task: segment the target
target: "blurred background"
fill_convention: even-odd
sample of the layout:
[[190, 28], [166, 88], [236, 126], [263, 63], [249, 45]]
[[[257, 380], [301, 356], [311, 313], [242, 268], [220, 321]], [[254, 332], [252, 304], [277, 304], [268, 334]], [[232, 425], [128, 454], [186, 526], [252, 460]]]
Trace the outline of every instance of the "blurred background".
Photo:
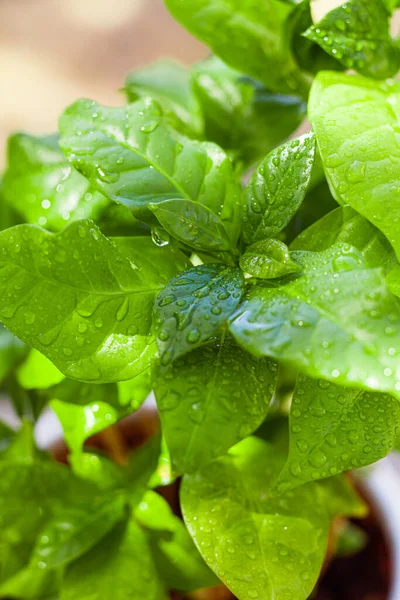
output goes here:
[[172, 19], [165, 8], [162, 0], [0, 0], [0, 73], [1, 81], [0, 104], [0, 170], [3, 165], [6, 139], [11, 131], [23, 130], [35, 133], [50, 133], [56, 130], [58, 116], [65, 107], [79, 97], [88, 97], [105, 104], [116, 105], [123, 103], [123, 95], [119, 92], [129, 71], [161, 57], [176, 58], [187, 64], [200, 60], [207, 55], [206, 48], [196, 41]]

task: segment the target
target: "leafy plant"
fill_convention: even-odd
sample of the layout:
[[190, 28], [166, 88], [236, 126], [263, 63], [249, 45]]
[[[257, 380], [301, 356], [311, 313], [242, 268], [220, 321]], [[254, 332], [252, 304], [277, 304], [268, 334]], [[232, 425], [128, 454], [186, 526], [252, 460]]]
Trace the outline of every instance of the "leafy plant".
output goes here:
[[[366, 542], [360, 530], [342, 519], [365, 516], [367, 509], [346, 473], [381, 459], [399, 445], [400, 354], [400, 84], [387, 78], [400, 70], [400, 45], [390, 32], [390, 18], [398, 3], [387, 0], [352, 0], [313, 20], [309, 1], [165, 0], [172, 14], [215, 53], [190, 69], [166, 60], [129, 74], [123, 87], [128, 103], [116, 109], [79, 99], [61, 115], [58, 134], [42, 137], [19, 133], [9, 139], [8, 160], [0, 188], [0, 379], [21, 421], [19, 431], [0, 425], [0, 597], [43, 600], [166, 600], [173, 589], [184, 594], [223, 583], [241, 600], [307, 600], [317, 584], [337, 518], [342, 521], [337, 553], [353, 553]], [[62, 426], [68, 450], [69, 468], [35, 446], [33, 426], [46, 406], [52, 407]], [[122, 440], [118, 422], [132, 414], [142, 424], [130, 452]], [[153, 390], [162, 427], [160, 433], [146, 410], [138, 411]], [[295, 136], [308, 108], [311, 131]], [[180, 485], [180, 505], [167, 501]]]

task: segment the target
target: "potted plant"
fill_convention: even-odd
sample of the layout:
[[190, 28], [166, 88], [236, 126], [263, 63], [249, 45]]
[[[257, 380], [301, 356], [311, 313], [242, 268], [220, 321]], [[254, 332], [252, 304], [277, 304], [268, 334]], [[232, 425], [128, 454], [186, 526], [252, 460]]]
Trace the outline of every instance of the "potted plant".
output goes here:
[[[365, 545], [365, 536], [351, 520], [365, 518], [371, 504], [347, 473], [378, 461], [396, 447], [400, 414], [400, 269], [397, 258], [400, 247], [400, 84], [392, 78], [400, 69], [400, 47], [389, 31], [396, 0], [351, 0], [313, 18], [309, 1], [271, 0], [236, 3], [219, 0], [165, 0], [171, 14], [214, 52], [209, 59], [188, 69], [166, 60], [130, 74], [125, 83], [126, 105], [112, 109], [86, 99], [77, 101], [61, 115], [58, 134], [42, 137], [19, 133], [9, 139], [7, 164], [1, 186], [0, 277], [0, 377], [22, 422], [19, 430], [0, 428], [0, 598], [80, 600], [164, 600], [168, 598], [263, 600], [296, 600], [338, 598], [322, 577], [337, 556], [353, 554]], [[67, 466], [54, 448], [52, 457], [35, 446], [32, 426], [47, 405], [59, 418], [68, 448]], [[368, 531], [375, 540], [372, 573], [382, 572], [380, 551], [389, 552], [372, 502]], [[363, 600], [368, 592], [387, 600], [387, 583], [364, 591], [348, 580], [352, 600]], [[153, 389], [162, 428], [154, 412], [140, 408]], [[298, 137], [295, 132], [307, 114], [312, 128]]]

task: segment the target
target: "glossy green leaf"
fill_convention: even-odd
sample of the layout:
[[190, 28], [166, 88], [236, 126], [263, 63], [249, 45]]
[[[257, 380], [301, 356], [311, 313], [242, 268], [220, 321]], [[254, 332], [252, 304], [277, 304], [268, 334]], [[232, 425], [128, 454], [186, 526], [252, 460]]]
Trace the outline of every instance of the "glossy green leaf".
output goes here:
[[95, 484], [102, 490], [107, 491], [122, 488], [125, 480], [123, 467], [101, 453], [101, 451], [85, 451], [81, 452], [75, 452], [68, 455], [68, 461], [74, 474], [83, 479]]
[[27, 352], [26, 346], [1, 324], [0, 325], [0, 384], [3, 383], [6, 378], [9, 374], [23, 359]]
[[400, 159], [398, 120], [400, 112], [400, 83], [393, 81], [378, 83], [363, 78], [334, 73], [320, 73], [316, 79], [310, 95], [309, 116], [314, 128], [328, 180], [338, 202], [342, 204], [348, 204], [365, 217], [384, 233], [394, 247], [399, 257], [400, 241], [397, 222], [400, 214], [400, 193], [398, 183], [398, 167]]
[[158, 435], [154, 435], [145, 443], [136, 450], [128, 455], [122, 464], [118, 464], [101, 454], [87, 451], [83, 452], [75, 452], [69, 455], [69, 461], [75, 474], [82, 478], [95, 483], [100, 488], [107, 491], [114, 490], [121, 490], [126, 494], [132, 509], [141, 501], [144, 494], [150, 485], [150, 481], [156, 471], [160, 454], [160, 439]]
[[86, 439], [117, 422], [126, 412], [118, 406], [118, 389], [115, 383], [98, 385], [81, 383], [70, 379], [66, 379], [59, 384], [48, 390], [46, 394], [50, 402], [51, 407], [57, 416], [62, 426], [65, 440], [71, 452], [80, 452]]
[[46, 399], [40, 396], [37, 390], [25, 389], [18, 383], [15, 373], [11, 373], [6, 382], [6, 386], [7, 394], [12, 404], [14, 410], [20, 419], [25, 419], [37, 421], [41, 414], [46, 404]]
[[175, 359], [200, 346], [215, 334], [239, 304], [244, 290], [244, 279], [240, 269], [228, 267], [224, 265], [210, 264], [191, 268], [172, 279], [162, 292], [158, 295], [155, 306], [155, 331], [162, 365], [165, 366]]
[[246, 207], [246, 218], [244, 226], [245, 241], [249, 243], [275, 236], [286, 227], [299, 208], [304, 199], [310, 180], [315, 151], [315, 139], [313, 133], [308, 133], [297, 139], [290, 141], [271, 152], [257, 168], [245, 190], [244, 195]]
[[99, 228], [106, 237], [139, 236], [147, 236], [151, 234], [151, 228], [146, 224], [133, 217], [131, 212], [128, 207], [123, 204], [112, 202], [108, 206], [102, 213], [100, 218], [95, 221]]
[[118, 401], [119, 405], [131, 411], [138, 410], [151, 392], [151, 371], [150, 368], [129, 381], [117, 382], [118, 390]]
[[361, 253], [347, 244], [338, 244], [322, 252], [296, 252], [293, 256], [302, 267], [302, 274], [280, 285], [266, 284], [253, 287], [248, 296], [231, 318], [230, 328], [237, 341], [243, 348], [256, 355], [267, 355], [287, 363], [312, 377], [325, 379], [341, 385], [387, 392], [400, 398], [400, 375], [398, 365], [398, 354], [400, 346], [400, 304], [388, 289], [381, 269], [369, 268], [363, 261]]
[[[293, 57], [300, 69], [304, 70], [310, 73], [315, 74], [322, 70], [342, 70], [343, 66], [338, 62], [334, 55], [332, 56], [312, 40], [304, 37], [304, 32], [313, 25], [313, 21], [311, 11], [312, 0], [299, 0], [289, 16], [286, 25], [286, 34]], [[323, 1], [327, 7], [325, 0]]]
[[297, 96], [272, 93], [256, 80], [245, 76], [216, 57], [212, 57], [193, 66], [191, 70], [194, 89], [199, 98], [204, 115], [206, 138], [215, 142], [228, 151], [235, 161], [246, 167], [253, 164], [286, 139], [300, 124], [304, 117], [306, 110], [306, 103]]
[[240, 259], [240, 266], [244, 272], [249, 274], [257, 278], [264, 278], [269, 279], [278, 278], [288, 274], [299, 272], [302, 268], [291, 259], [290, 253], [288, 248], [284, 243], [274, 239], [268, 239], [256, 243], [249, 247]]
[[155, 204], [149, 204], [149, 207], [155, 215], [162, 226], [174, 237], [178, 240], [186, 244], [195, 250], [206, 251], [229, 251], [232, 246], [225, 228], [220, 218], [208, 208], [197, 202], [183, 199], [174, 199]]
[[60, 234], [51, 234], [39, 228], [23, 225], [1, 232], [0, 318], [12, 332], [47, 356], [68, 377], [99, 383], [132, 378], [147, 368], [155, 351], [155, 345], [150, 336], [153, 300], [171, 277], [186, 264], [186, 259], [180, 252], [169, 247], [159, 248], [146, 238], [117, 238], [112, 242], [103, 236], [91, 220], [71, 224]]
[[10, 137], [8, 144], [8, 166], [4, 176], [3, 185], [3, 192], [6, 200], [11, 207], [17, 211], [26, 222], [43, 226], [54, 231], [62, 230], [68, 222], [88, 218], [97, 219], [108, 203], [107, 198], [91, 188], [89, 181], [75, 170], [68, 162], [59, 147], [59, 140], [58, 135], [43, 137], [37, 137], [20, 133]]
[[304, 200], [296, 214], [282, 233], [285, 243], [290, 245], [297, 236], [317, 221], [321, 219], [330, 212], [336, 209], [338, 205], [331, 192], [327, 181], [325, 175], [319, 152], [316, 151], [315, 158], [310, 181]]
[[49, 570], [27, 566], [16, 572], [12, 577], [8, 579], [0, 585], [0, 597], [5, 598], [14, 598], [30, 600], [57, 600], [57, 595], [60, 585], [62, 577], [62, 569]]
[[3, 453], [9, 447], [13, 440], [15, 436], [15, 431], [5, 423], [2, 421], [0, 421], [0, 448], [1, 458], [3, 457]]
[[[68, 468], [38, 457], [32, 461], [22, 457], [21, 453], [13, 456], [11, 461], [0, 461], [0, 517], [2, 524], [2, 532], [0, 546], [1, 565], [0, 575], [3, 585], [10, 586], [9, 590], [21, 588], [21, 580], [33, 584], [38, 575], [29, 568], [14, 580], [14, 576], [21, 569], [28, 565], [30, 551], [40, 532], [50, 520], [61, 516], [66, 507], [70, 510], [82, 505], [95, 502], [98, 492], [97, 488], [76, 478]], [[36, 584], [41, 585], [40, 577]]]
[[392, 293], [396, 295], [398, 297], [400, 297], [400, 265], [396, 264], [393, 268], [388, 274], [386, 278], [386, 281]]
[[291, 55], [290, 50], [284, 39], [285, 24], [292, 7], [278, 0], [268, 0], [263, 3], [253, 0], [244, 0], [239, 4], [233, 0], [191, 0], [190, 4], [181, 0], [165, 0], [167, 6], [174, 17], [194, 35], [207, 45], [211, 47], [215, 54], [231, 66], [261, 81], [270, 89], [278, 92], [307, 94], [308, 81], [298, 69]]
[[184, 591], [191, 591], [212, 586], [220, 583], [218, 579], [206, 565], [181, 519], [174, 515], [166, 500], [154, 492], [148, 491], [135, 512], [135, 517], [146, 530], [147, 535], [158, 572], [169, 589]]
[[110, 497], [103, 498], [99, 502], [64, 510], [59, 518], [52, 519], [41, 532], [32, 553], [30, 561], [31, 566], [42, 569], [46, 568], [51, 569], [64, 566], [81, 556], [95, 545], [113, 529], [116, 524], [126, 518], [126, 501], [121, 495], [114, 498]]
[[44, 389], [54, 386], [61, 382], [65, 377], [49, 359], [40, 352], [38, 350], [32, 349], [26, 359], [18, 368], [16, 374], [17, 380], [20, 386], [27, 390], [32, 390], [37, 388]]
[[95, 547], [82, 558], [74, 563], [67, 571], [62, 586], [60, 600], [115, 600], [165, 600], [166, 596], [161, 586], [152, 558], [149, 546], [144, 533], [133, 520], [127, 523], [119, 525]]
[[127, 205], [138, 219], [155, 221], [146, 205], [171, 199], [182, 198], [198, 202], [217, 214], [226, 225], [230, 236], [234, 242], [239, 232], [240, 210], [240, 188], [234, 177], [230, 160], [219, 147], [208, 142], [193, 141], [173, 131], [167, 124], [159, 106], [155, 101], [147, 98], [121, 108], [108, 108], [88, 100], [80, 100], [67, 109], [60, 120], [61, 146], [75, 167], [86, 176], [93, 185], [111, 199]]
[[280, 492], [313, 480], [329, 477], [337, 473], [372, 464], [390, 453], [396, 442], [400, 420], [400, 406], [398, 401], [389, 395], [341, 387], [323, 380], [312, 380], [303, 376], [299, 376], [293, 398], [290, 415], [290, 448], [287, 462], [274, 487]]
[[6, 200], [4, 194], [3, 189], [3, 185], [2, 176], [0, 173], [0, 231], [8, 228], [20, 223], [21, 219], [12, 208]]
[[170, 453], [165, 440], [165, 438], [163, 435], [161, 442], [161, 449], [157, 467], [151, 478], [148, 486], [152, 489], [159, 487], [168, 486], [176, 480], [178, 476], [172, 469], [171, 458]]
[[383, 234], [366, 219], [355, 211], [349, 206], [343, 206], [335, 209], [309, 227], [298, 236], [290, 246], [291, 250], [323, 251], [336, 243], [346, 243], [355, 247], [361, 254], [366, 265], [373, 268], [383, 268], [386, 273], [393, 268], [396, 262], [396, 257], [393, 249]]
[[141, 98], [150, 96], [161, 105], [172, 127], [190, 136], [197, 137], [202, 135], [203, 129], [203, 121], [201, 108], [198, 99], [193, 90], [188, 69], [182, 65], [172, 60], [162, 60], [143, 68], [131, 72], [127, 77], [125, 83], [125, 91], [129, 102], [133, 102]]
[[239, 600], [258, 599], [306, 600], [312, 592], [324, 560], [331, 516], [326, 506], [326, 496], [322, 487], [316, 483], [301, 486], [294, 494], [290, 492], [275, 499], [269, 498], [269, 487], [272, 480], [279, 471], [285, 455], [272, 445], [258, 438], [248, 438], [233, 448], [228, 455], [215, 461], [194, 475], [185, 475], [181, 491], [182, 509], [187, 526], [205, 560]]
[[173, 468], [179, 473], [194, 471], [226, 452], [232, 446], [256, 430], [265, 419], [276, 384], [277, 370], [275, 363], [265, 358], [257, 359], [242, 350], [229, 338], [224, 338], [220, 341], [206, 346], [185, 356], [175, 363], [168, 370], [160, 369], [156, 370], [153, 384], [161, 419], [163, 431], [171, 456]]
[[22, 421], [18, 431], [14, 431], [11, 438], [9, 431], [6, 435], [5, 443], [7, 447], [3, 449], [1, 459], [5, 462], [32, 463], [38, 456], [37, 450], [35, 445], [33, 424], [32, 421], [26, 419]]
[[324, 51], [336, 59], [347, 69], [353, 69], [365, 76], [380, 79], [384, 79], [395, 75], [400, 67], [400, 49], [390, 35], [389, 16], [384, 4], [384, 0], [350, 0], [339, 7], [331, 11], [320, 21], [309, 28], [304, 35], [310, 40], [320, 45]]

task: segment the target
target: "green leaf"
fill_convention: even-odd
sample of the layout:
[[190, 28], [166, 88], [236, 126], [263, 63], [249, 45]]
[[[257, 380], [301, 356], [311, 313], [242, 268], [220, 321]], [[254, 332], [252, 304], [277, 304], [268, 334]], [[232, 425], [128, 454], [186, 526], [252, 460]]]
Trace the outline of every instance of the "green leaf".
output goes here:
[[125, 408], [129, 411], [133, 411], [138, 410], [151, 392], [151, 371], [150, 368], [129, 381], [117, 382], [118, 390], [118, 401], [120, 406]]
[[286, 32], [293, 57], [300, 69], [316, 74], [322, 70], [342, 70], [343, 66], [338, 63], [335, 57], [328, 54], [319, 46], [311, 40], [304, 37], [304, 32], [313, 25], [313, 21], [311, 11], [310, 0], [299, 0], [289, 16], [286, 25]]
[[154, 222], [154, 218], [148, 208], [148, 203], [156, 203], [171, 199], [181, 198], [194, 201], [204, 205], [221, 218], [233, 242], [238, 238], [241, 208], [240, 199], [240, 188], [234, 176], [230, 160], [218, 146], [210, 143], [190, 140], [172, 130], [163, 117], [159, 104], [147, 98], [125, 107], [108, 108], [88, 100], [80, 100], [67, 109], [59, 121], [62, 135], [61, 146], [75, 167], [85, 175], [93, 185], [108, 197], [129, 207], [136, 218]]
[[166, 596], [163, 591], [153, 562], [149, 546], [144, 533], [134, 521], [130, 521], [117, 527], [96, 546], [68, 569], [63, 582], [59, 600], [114, 600], [165, 600]]
[[[2, 524], [2, 531], [0, 547], [1, 566], [0, 571], [0, 578], [3, 584], [11, 578], [21, 569], [28, 567], [29, 555], [38, 535], [45, 525], [53, 518], [60, 517], [66, 508], [70, 510], [95, 501], [98, 493], [97, 488], [76, 478], [67, 467], [51, 462], [37, 454], [34, 461], [28, 460], [19, 453], [14, 453], [10, 460], [0, 462], [0, 517]], [[10, 580], [10, 587], [21, 586], [24, 580], [37, 579], [38, 574], [33, 573], [28, 569], [16, 581]]]
[[340, 557], [349, 557], [359, 553], [368, 545], [368, 535], [364, 530], [350, 522], [347, 522], [344, 526], [339, 535], [335, 554]]
[[291, 250], [324, 251], [336, 243], [346, 243], [355, 247], [361, 254], [366, 265], [373, 268], [382, 268], [386, 272], [390, 271], [396, 263], [396, 257], [392, 247], [382, 233], [366, 219], [355, 211], [349, 206], [343, 206], [335, 209], [309, 227], [298, 236], [290, 246]]
[[330, 212], [336, 209], [338, 205], [331, 192], [324, 172], [321, 158], [318, 151], [316, 151], [314, 163], [309, 186], [302, 204], [294, 217], [282, 233], [285, 237], [282, 239], [290, 246], [294, 239], [307, 228]]
[[1, 324], [0, 325], [0, 384], [3, 383], [12, 370], [21, 362], [26, 354], [27, 350], [24, 344], [18, 339]]
[[134, 218], [128, 207], [123, 204], [112, 202], [102, 213], [101, 217], [96, 220], [96, 223], [101, 231], [106, 237], [115, 236], [119, 237], [126, 236], [147, 236], [151, 234], [151, 230], [149, 226], [142, 222]]
[[31, 555], [30, 563], [32, 567], [53, 569], [66, 565], [81, 556], [95, 545], [113, 529], [116, 524], [126, 518], [127, 506], [125, 498], [121, 496], [106, 497], [96, 502], [83, 506], [79, 506], [74, 509], [66, 509], [58, 518], [52, 519], [41, 532]]
[[205, 132], [206, 138], [218, 144], [230, 153], [237, 163], [243, 164], [245, 168], [252, 165], [287, 138], [302, 123], [306, 110], [306, 104], [298, 97], [291, 95], [276, 94], [269, 91], [259, 82], [233, 69], [213, 55], [208, 59], [192, 67], [191, 71], [194, 89], [200, 101], [205, 120]]
[[117, 238], [112, 242], [103, 236], [91, 221], [83, 221], [69, 225], [63, 232], [52, 234], [34, 226], [20, 225], [0, 233], [0, 244], [2, 251], [0, 258], [0, 318], [13, 333], [48, 357], [60, 371], [69, 377], [98, 383], [132, 378], [147, 368], [155, 351], [155, 345], [150, 336], [154, 298], [172, 276], [187, 264], [186, 259], [178, 250], [169, 247], [159, 248], [146, 238]]
[[2, 175], [0, 173], [0, 230], [6, 229], [20, 223], [21, 220], [5, 199], [3, 189]]
[[281, 492], [306, 482], [331, 476], [334, 474], [372, 464], [390, 453], [396, 442], [400, 420], [400, 406], [398, 401], [389, 395], [341, 387], [323, 380], [312, 380], [303, 376], [299, 376], [293, 398], [290, 414], [290, 448], [287, 462], [274, 487]]
[[307, 133], [297, 139], [288, 142], [271, 152], [258, 167], [252, 176], [245, 190], [244, 195], [246, 207], [246, 218], [244, 228], [245, 241], [249, 243], [275, 236], [286, 227], [299, 208], [304, 199], [310, 179], [315, 153], [315, 139], [313, 133]]
[[304, 35], [310, 40], [320, 45], [324, 51], [336, 59], [347, 69], [353, 69], [365, 76], [380, 79], [384, 79], [395, 75], [400, 67], [400, 50], [395, 41], [391, 39], [389, 24], [389, 15], [382, 0], [350, 0], [341, 6], [331, 11], [320, 21], [308, 29]]
[[37, 458], [37, 452], [34, 437], [33, 423], [28, 420], [23, 420], [18, 431], [13, 433], [11, 438], [9, 432], [6, 436], [6, 446], [1, 455], [1, 460], [8, 462], [23, 462], [30, 463]]
[[228, 455], [215, 461], [194, 475], [185, 475], [181, 490], [181, 499], [184, 518], [190, 532], [206, 562], [240, 600], [257, 599], [307, 600], [318, 578], [325, 556], [329, 530], [330, 514], [326, 506], [326, 495], [318, 483], [301, 486], [295, 494], [289, 493], [274, 499], [269, 498], [269, 484], [279, 471], [285, 456], [275, 446], [257, 438], [248, 438], [233, 448]]
[[0, 596], [3, 598], [15, 598], [31, 600], [57, 600], [57, 593], [59, 589], [62, 577], [62, 569], [52, 570], [31, 567], [28, 566], [18, 571], [10, 578], [0, 585]]
[[15, 431], [5, 423], [2, 421], [0, 421], [0, 456], [2, 460], [5, 452], [12, 442], [15, 437]]
[[92, 452], [74, 453], [68, 457], [75, 473], [83, 478], [95, 482], [99, 488], [105, 490], [122, 490], [127, 496], [131, 508], [135, 508], [143, 497], [157, 468], [160, 454], [160, 436], [156, 434], [149, 438], [149, 440], [128, 456], [123, 465], [112, 462], [103, 456]]
[[116, 383], [98, 385], [92, 384], [86, 384], [67, 379], [45, 392], [51, 407], [57, 416], [62, 426], [65, 440], [71, 452], [80, 452], [86, 439], [115, 423], [125, 414], [126, 410], [120, 408], [118, 402], [118, 392]]
[[42, 389], [49, 388], [61, 382], [65, 377], [50, 360], [37, 350], [32, 349], [26, 359], [18, 368], [16, 374], [17, 381], [21, 387], [27, 390], [33, 390], [37, 388]]
[[177, 0], [165, 0], [167, 7], [175, 18], [195, 36], [207, 45], [211, 47], [215, 54], [231, 66], [261, 81], [272, 91], [307, 95], [308, 81], [298, 69], [291, 55], [289, 47], [285, 40], [285, 24], [292, 8], [277, 0], [268, 0], [262, 3], [255, 0], [245, 0], [239, 3], [232, 0], [192, 0], [190, 4]]
[[[384, 233], [394, 247], [399, 257], [400, 241], [396, 219], [400, 211], [400, 190], [398, 183], [399, 150], [398, 145], [398, 116], [400, 112], [400, 83], [393, 81], [378, 83], [363, 78], [334, 73], [320, 73], [316, 79], [311, 92], [309, 108], [309, 116], [314, 128], [328, 180], [337, 200], [341, 204], [348, 204], [365, 217]], [[387, 200], [390, 195], [390, 211]]]
[[161, 449], [157, 467], [150, 480], [149, 485], [150, 488], [153, 489], [160, 487], [167, 486], [174, 482], [178, 478], [177, 474], [173, 471], [171, 462], [171, 458], [170, 453], [165, 440], [165, 438], [163, 435], [161, 442]]
[[150, 96], [160, 104], [172, 127], [191, 137], [201, 136], [203, 132], [203, 122], [202, 113], [199, 101], [193, 90], [187, 68], [173, 60], [161, 60], [141, 69], [133, 71], [127, 76], [125, 83], [125, 92], [129, 102], [133, 102], [141, 98]]
[[246, 252], [242, 256], [240, 260], [240, 266], [244, 272], [249, 274], [257, 278], [264, 278], [269, 279], [282, 277], [282, 276], [300, 271], [301, 267], [296, 263], [292, 261], [288, 247], [281, 241], [274, 239], [259, 241], [247, 248]]
[[3, 179], [3, 192], [7, 202], [26, 222], [43, 226], [54, 231], [62, 230], [68, 222], [88, 218], [97, 219], [109, 202], [102, 194], [91, 189], [90, 182], [70, 166], [59, 147], [59, 140], [58, 135], [38, 137], [20, 133], [10, 137], [8, 144], [8, 167]]
[[220, 218], [208, 208], [197, 202], [181, 199], [168, 200], [158, 204], [149, 204], [149, 207], [155, 215], [162, 226], [173, 236], [178, 240], [186, 244], [195, 250], [204, 251], [229, 251], [232, 246], [225, 228]]
[[157, 298], [155, 306], [155, 331], [162, 365], [167, 366], [171, 361], [200, 346], [215, 334], [239, 304], [244, 290], [244, 279], [240, 269], [217, 264], [210, 264], [191, 268], [173, 278]]
[[400, 265], [396, 264], [393, 269], [389, 272], [386, 278], [386, 281], [390, 291], [398, 297], [400, 297]]
[[400, 305], [398, 300], [390, 293], [381, 270], [370, 268], [363, 262], [361, 254], [349, 245], [338, 244], [322, 252], [297, 252], [292, 255], [303, 268], [302, 275], [279, 285], [271, 283], [253, 287], [248, 296], [231, 318], [230, 329], [239, 344], [248, 351], [258, 356], [267, 355], [282, 361], [312, 377], [325, 379], [342, 385], [391, 393], [400, 399], [400, 386], [398, 364], [398, 350], [400, 346]]
[[37, 421], [45, 406], [46, 400], [45, 398], [41, 397], [37, 390], [24, 389], [18, 382], [15, 373], [11, 373], [7, 380], [7, 393], [11, 400], [14, 409], [19, 418], [24, 419], [25, 418], [30, 420]]
[[363, 500], [360, 495], [356, 492], [355, 486], [351, 479], [344, 476], [334, 476], [319, 482], [324, 498], [324, 505], [331, 518], [333, 518], [339, 515], [345, 517], [365, 518], [369, 512], [369, 507]]
[[157, 571], [168, 588], [181, 591], [191, 591], [216, 585], [221, 582], [207, 566], [199, 553], [182, 520], [174, 515], [166, 500], [154, 492], [148, 491], [135, 512], [135, 516], [141, 525], [146, 528], [147, 537], [149, 541]]
[[170, 451], [173, 468], [179, 473], [192, 472], [224, 453], [237, 442], [254, 432], [265, 419], [276, 384], [277, 370], [275, 363], [265, 358], [257, 359], [242, 350], [230, 339], [224, 339], [193, 352], [176, 362], [168, 369], [156, 369], [153, 386], [161, 418], [163, 433]]

